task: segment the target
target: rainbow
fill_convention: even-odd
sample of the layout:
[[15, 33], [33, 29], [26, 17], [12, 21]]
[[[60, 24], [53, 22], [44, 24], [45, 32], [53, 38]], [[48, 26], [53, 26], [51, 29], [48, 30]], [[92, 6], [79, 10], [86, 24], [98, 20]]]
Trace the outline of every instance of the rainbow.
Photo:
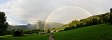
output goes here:
[[46, 19], [44, 27], [44, 31], [46, 28], [46, 24], [50, 18], [54, 13], [56, 11], [58, 11], [65, 8], [71, 7], [80, 9], [84, 11], [90, 16], [92, 16], [92, 14], [87, 10], [83, 8], [76, 6], [64, 6], [59, 8], [58, 8], [54, 10], [54, 11], [49, 14], [51, 15], [48, 15], [48, 17]]

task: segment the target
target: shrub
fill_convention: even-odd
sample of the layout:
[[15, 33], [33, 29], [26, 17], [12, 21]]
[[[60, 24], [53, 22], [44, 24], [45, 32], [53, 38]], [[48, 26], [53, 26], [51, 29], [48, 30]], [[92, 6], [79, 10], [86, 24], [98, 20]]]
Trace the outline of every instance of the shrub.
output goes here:
[[30, 31], [24, 31], [24, 34], [32, 34], [34, 32]]
[[15, 31], [13, 34], [13, 36], [22, 36], [22, 31]]
[[10, 31], [5, 31], [5, 35], [11, 35], [13, 33]]

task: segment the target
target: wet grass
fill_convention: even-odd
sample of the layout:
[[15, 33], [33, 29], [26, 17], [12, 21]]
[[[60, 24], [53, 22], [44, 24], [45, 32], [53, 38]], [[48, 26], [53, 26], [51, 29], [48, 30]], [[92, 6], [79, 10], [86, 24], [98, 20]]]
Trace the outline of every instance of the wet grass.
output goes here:
[[59, 32], [55, 33], [55, 39], [58, 40], [112, 40], [112, 25], [105, 24], [101, 24], [99, 25], [89, 26], [77, 29], [67, 31], [61, 32]]

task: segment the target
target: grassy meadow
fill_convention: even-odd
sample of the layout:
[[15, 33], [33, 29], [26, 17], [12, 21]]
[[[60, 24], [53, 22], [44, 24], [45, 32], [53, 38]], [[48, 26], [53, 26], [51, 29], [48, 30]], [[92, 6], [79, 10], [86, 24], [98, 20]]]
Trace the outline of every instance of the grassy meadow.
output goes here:
[[1, 36], [0, 35], [0, 40], [48, 40], [48, 38], [49, 34], [45, 34], [41, 35], [37, 34], [33, 34], [24, 36], [16, 37], [12, 37], [11, 35]]
[[55, 33], [55, 36], [56, 40], [112, 40], [112, 25], [105, 24], [101, 24], [99, 25], [95, 25], [81, 28], [68, 31], [61, 32]]

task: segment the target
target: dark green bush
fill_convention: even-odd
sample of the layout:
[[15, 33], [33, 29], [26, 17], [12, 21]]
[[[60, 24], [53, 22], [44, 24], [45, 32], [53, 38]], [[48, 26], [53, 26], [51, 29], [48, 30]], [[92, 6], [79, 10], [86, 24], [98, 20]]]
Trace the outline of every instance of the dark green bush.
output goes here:
[[22, 31], [15, 31], [13, 34], [13, 36], [22, 36], [23, 35]]

